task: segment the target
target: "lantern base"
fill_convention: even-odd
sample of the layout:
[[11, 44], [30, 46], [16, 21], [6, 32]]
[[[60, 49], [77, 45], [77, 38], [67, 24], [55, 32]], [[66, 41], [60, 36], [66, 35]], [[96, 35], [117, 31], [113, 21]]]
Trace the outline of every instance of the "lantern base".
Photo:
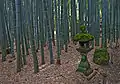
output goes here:
[[87, 69], [82, 67], [80, 67], [75, 71], [80, 72], [82, 72], [85, 76], [89, 76], [92, 72], [93, 74], [93, 70], [91, 68]]
[[90, 67], [90, 65], [87, 59], [87, 56], [83, 55], [82, 56], [81, 61], [79, 65], [77, 70], [75, 71], [81, 72], [86, 76], [90, 75], [93, 71]]

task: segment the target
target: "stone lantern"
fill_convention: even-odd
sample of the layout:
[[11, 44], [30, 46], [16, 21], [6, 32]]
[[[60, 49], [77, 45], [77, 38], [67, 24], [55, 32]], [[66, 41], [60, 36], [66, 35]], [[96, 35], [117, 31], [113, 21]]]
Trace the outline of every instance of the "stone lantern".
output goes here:
[[78, 67], [77, 71], [80, 72], [85, 73], [83, 74], [87, 76], [90, 75], [93, 71], [90, 67], [90, 65], [87, 58], [87, 53], [93, 49], [94, 48], [90, 48], [90, 43], [93, 39], [94, 41], [94, 36], [90, 35], [92, 34], [87, 33], [86, 28], [85, 26], [81, 26], [80, 29], [81, 29], [81, 33], [75, 35], [73, 39], [74, 41], [79, 42], [79, 48], [75, 49], [79, 52], [80, 52], [80, 53], [82, 56], [80, 63], [78, 66]]

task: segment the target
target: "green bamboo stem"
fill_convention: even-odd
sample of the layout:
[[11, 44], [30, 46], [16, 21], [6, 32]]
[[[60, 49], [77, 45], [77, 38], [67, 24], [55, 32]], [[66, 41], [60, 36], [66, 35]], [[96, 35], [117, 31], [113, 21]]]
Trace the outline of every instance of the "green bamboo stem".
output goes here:
[[[60, 0], [58, 0], [58, 10], [56, 10], [56, 34], [57, 48], [57, 64], [61, 65], [59, 64], [61, 64], [60, 59], [60, 55], [61, 51], [60, 46]], [[56, 0], [55, 3], [56, 5]]]
[[96, 21], [96, 29], [97, 27], [96, 32], [96, 46], [99, 46], [99, 42], [100, 34], [100, 11], [99, 0], [98, 0], [96, 4], [96, 15], [97, 13], [96, 18], [97, 18]]
[[108, 7], [108, 14], [107, 12], [108, 16], [107, 14], [108, 18], [107, 20], [108, 24], [108, 35], [107, 33], [108, 37], [108, 44], [110, 41], [110, 30], [111, 18], [111, 4], [110, 0], [109, 0]]
[[37, 51], [38, 51], [40, 44], [39, 39], [40, 41], [39, 36], [40, 38], [39, 31], [38, 20], [39, 8], [39, 4], [38, 0], [35, 0], [35, 26], [37, 31], [36, 42]]
[[33, 57], [34, 69], [34, 73], [40, 72], [39, 71], [38, 60], [35, 48], [34, 35], [34, 31], [33, 27], [34, 29], [33, 24], [33, 11], [32, 0], [31, 3], [31, 21], [30, 30], [31, 36], [30, 34], [31, 39], [30, 37], [31, 49]]
[[[59, 18], [61, 18], [60, 22], [61, 20], [60, 25], [60, 48], [63, 49], [64, 41], [63, 39], [64, 35], [64, 20], [63, 15], [64, 17], [63, 10], [63, 0], [61, 0], [61, 17]], [[58, 5], [55, 5], [55, 10], [57, 6]], [[56, 9], [55, 11], [57, 11]], [[55, 2], [54, 1], [54, 3], [55, 3]]]
[[17, 33], [16, 39], [17, 43], [16, 41], [17, 45], [16, 44], [17, 49], [17, 72], [20, 72], [22, 67], [22, 60], [21, 56], [20, 43], [20, 36], [21, 22], [21, 18], [20, 20], [21, 16], [21, 9], [20, 11], [21, 7], [21, 0], [16, 0], [16, 35]]
[[[0, 13], [1, 25], [1, 32], [2, 34], [1, 39], [2, 39], [1, 43], [2, 55], [2, 62], [6, 61], [6, 47], [5, 40], [6, 42], [5, 35], [5, 27], [4, 20], [3, 16], [4, 18], [3, 10], [2, 10], [4, 6], [2, 7], [0, 7]], [[4, 4], [4, 3], [5, 2], [1, 3]]]
[[118, 27], [119, 23], [118, 25], [119, 19], [118, 21], [119, 15], [119, 13], [118, 8], [119, 10], [118, 6], [119, 8], [118, 1], [119, 0], [116, 0], [116, 46], [118, 46], [119, 41], [118, 43], [119, 35], [119, 25]]
[[[21, 26], [21, 30], [22, 32], [21, 32], [22, 33], [22, 36], [21, 36], [21, 45], [22, 45], [22, 50], [21, 51], [22, 52], [22, 60], [23, 60], [23, 64], [26, 65], [27, 63], [26, 63], [26, 55], [25, 55], [25, 40], [24, 37], [25, 37], [25, 31], [24, 31], [24, 27], [26, 27], [24, 26], [24, 13], [25, 11], [24, 11], [24, 5], [22, 4], [21, 12], [22, 11], [22, 18], [21, 19], [22, 21], [21, 21], [22, 26]], [[23, 3], [23, 2], [22, 2]]]
[[50, 0], [47, 2], [46, 0], [46, 5], [47, 3], [46, 7], [48, 7], [47, 14], [48, 24], [47, 28], [48, 32], [47, 30], [48, 34], [48, 38], [49, 46], [50, 58], [50, 64], [53, 64], [54, 62], [53, 53], [52, 48], [52, 44], [51, 31], [51, 21], [50, 20], [51, 16], [49, 16], [49, 15], [51, 11], [51, 9], [50, 9], [52, 5], [50, 4], [52, 4]]
[[25, 25], [25, 30], [24, 28], [25, 34], [24, 33], [25, 37], [24, 35], [25, 42], [25, 45], [26, 55], [29, 55], [29, 50], [28, 52], [29, 46], [29, 41], [28, 43], [29, 39], [28, 28], [28, 21], [29, 15], [28, 14], [29, 10], [26, 9], [28, 9], [28, 5], [26, 0], [24, 2], [25, 6], [26, 7], [24, 7], [26, 11], [25, 14], [26, 19], [25, 20], [26, 24]]
[[[114, 43], [115, 41], [115, 35], [116, 31], [114, 30], [116, 30], [115, 25], [115, 11], [113, 8], [113, 39]], [[116, 5], [114, 0], [113, 2], [113, 7], [114, 8], [115, 8], [115, 4]]]
[[[65, 0], [64, 1], [63, 5], [64, 4], [63, 6], [64, 10], [63, 9], [64, 17], [64, 40], [65, 48], [65, 52], [67, 52], [67, 51], [68, 46], [67, 48], [68, 38], [69, 33], [68, 35], [69, 31], [68, 22], [68, 16], [67, 12], [68, 14], [67, 10], [68, 12], [67, 7], [67, 1]], [[74, 20], [74, 25], [76, 25], [76, 24]], [[75, 26], [75, 30], [76, 32], [76, 28]], [[74, 19], [75, 20], [75, 16]], [[74, 2], [74, 4], [75, 4], [75, 3]]]
[[39, 15], [40, 19], [40, 40], [41, 44], [40, 42], [41, 48], [41, 54], [42, 58], [41, 62], [42, 60], [42, 64], [45, 64], [44, 55], [44, 45], [43, 47], [44, 43], [44, 32], [42, 28], [43, 28], [43, 21], [44, 11], [41, 9], [44, 9], [44, 5], [41, 3], [44, 1], [40, 1], [40, 8], [41, 10], [39, 12], [40, 17]]
[[52, 2], [51, 14], [51, 22], [52, 34], [52, 39], [54, 47], [55, 45], [55, 40], [54, 27], [54, 0], [50, 0], [52, 1], [51, 4]]

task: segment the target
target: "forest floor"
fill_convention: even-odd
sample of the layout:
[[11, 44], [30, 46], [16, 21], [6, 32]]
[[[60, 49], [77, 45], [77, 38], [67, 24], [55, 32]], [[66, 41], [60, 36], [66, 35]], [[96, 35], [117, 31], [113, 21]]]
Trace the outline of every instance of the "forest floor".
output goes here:
[[[38, 51], [37, 56], [38, 54], [39, 66], [40, 71], [36, 74], [34, 74], [33, 67], [33, 61], [32, 54], [28, 55], [27, 58], [27, 65], [24, 66], [21, 72], [17, 73], [16, 72], [16, 59], [13, 60], [14, 61], [9, 61], [12, 60], [9, 55], [7, 55], [7, 61], [3, 62], [1, 62], [1, 55], [0, 58], [0, 84], [120, 84], [120, 48], [114, 49], [108, 49], [111, 54], [112, 52], [113, 58], [113, 64], [110, 64], [105, 66], [101, 66], [94, 64], [92, 60], [94, 51], [94, 49], [88, 53], [88, 61], [90, 62], [91, 68], [95, 71], [95, 69], [99, 69], [97, 70], [96, 71], [97, 73], [92, 79], [88, 80], [86, 79], [88, 78], [81, 73], [80, 72], [76, 72], [78, 65], [81, 59], [81, 57], [80, 53], [76, 51], [77, 44], [76, 47], [73, 43], [69, 43], [68, 52], [64, 52], [64, 50], [62, 50], [61, 59], [61, 65], [57, 65], [55, 64], [57, 63], [51, 65], [49, 59], [49, 52], [47, 47], [45, 47], [45, 65], [41, 65], [41, 58], [40, 51]], [[57, 58], [56, 49], [57, 51], [56, 46], [53, 46], [53, 50], [54, 58], [55, 60]], [[107, 76], [105, 77], [99, 73], [106, 73]], [[107, 83], [102, 83], [105, 82]], [[56, 60], [54, 61], [56, 62]]]

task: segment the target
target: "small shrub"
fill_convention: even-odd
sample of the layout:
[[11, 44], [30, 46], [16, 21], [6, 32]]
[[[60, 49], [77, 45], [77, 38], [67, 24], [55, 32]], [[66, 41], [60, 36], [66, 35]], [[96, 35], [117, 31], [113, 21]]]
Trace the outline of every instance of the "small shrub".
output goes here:
[[104, 65], [108, 64], [109, 60], [109, 54], [106, 48], [99, 48], [101, 49], [96, 49], [94, 53], [93, 62], [99, 65]]

